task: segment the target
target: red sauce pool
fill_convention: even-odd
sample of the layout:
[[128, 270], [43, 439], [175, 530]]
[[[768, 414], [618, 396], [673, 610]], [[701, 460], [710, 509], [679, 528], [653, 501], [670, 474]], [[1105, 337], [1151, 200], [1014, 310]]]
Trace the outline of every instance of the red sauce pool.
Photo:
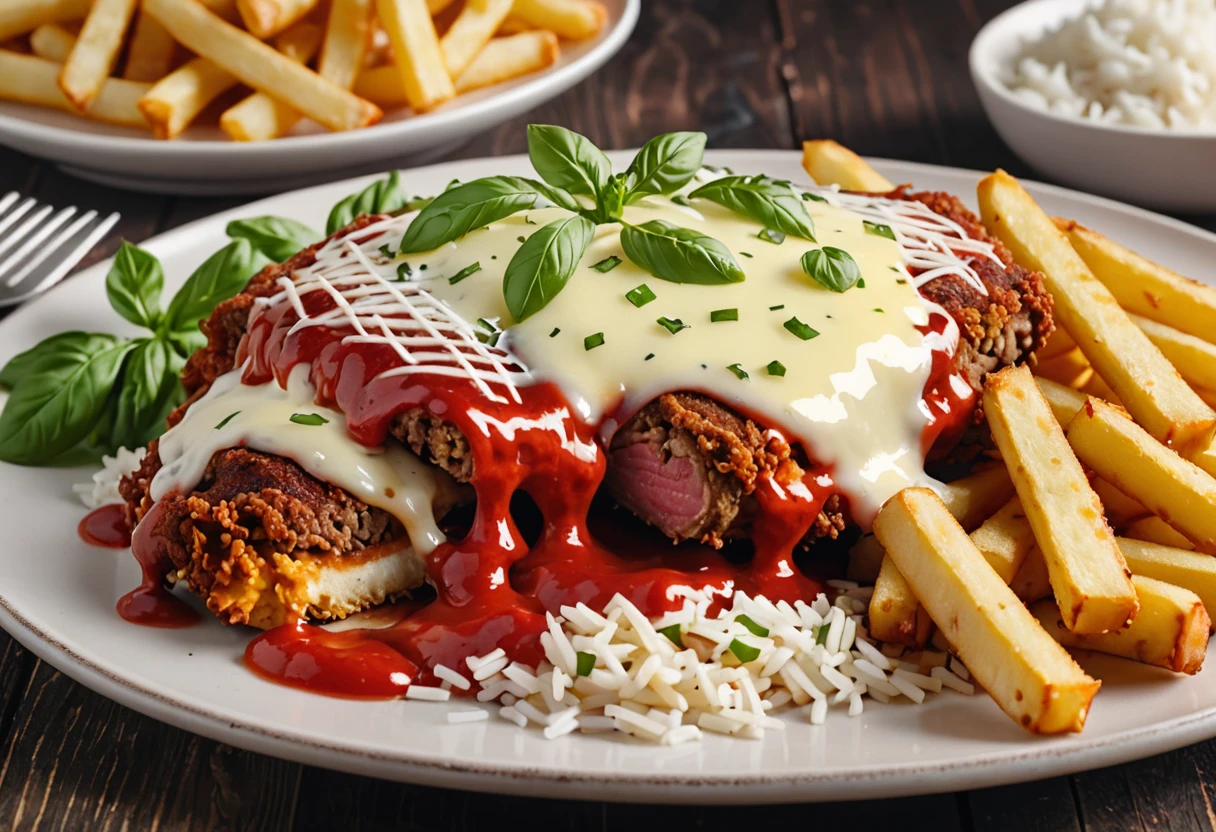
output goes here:
[[131, 534], [124, 513], [124, 506], [120, 504], [111, 504], [102, 506], [89, 512], [80, 522], [77, 529], [79, 537], [85, 542], [91, 545], [110, 548], [128, 548], [131, 544]]

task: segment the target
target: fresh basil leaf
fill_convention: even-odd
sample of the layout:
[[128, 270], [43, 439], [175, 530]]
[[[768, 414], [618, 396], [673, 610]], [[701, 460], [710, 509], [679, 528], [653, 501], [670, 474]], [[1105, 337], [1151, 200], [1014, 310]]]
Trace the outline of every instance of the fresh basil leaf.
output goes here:
[[166, 336], [181, 357], [187, 358], [207, 344], [207, 337], [198, 329], [179, 332], [171, 332]]
[[50, 336], [29, 349], [11, 358], [0, 370], [0, 388], [11, 389], [26, 376], [39, 372], [44, 363], [57, 361], [65, 351], [82, 350], [92, 347], [97, 336], [83, 331], [67, 331]]
[[185, 393], [178, 376], [185, 361], [167, 341], [157, 338], [136, 340], [123, 369], [113, 426], [110, 432], [111, 446], [139, 447], [164, 432], [167, 413], [185, 400]]
[[[415, 217], [406, 231], [400, 246], [400, 252], [406, 254], [432, 250], [457, 239], [472, 231], [534, 206], [540, 197], [562, 199], [555, 190], [522, 178], [506, 176], [496, 176], [480, 179], [454, 187], [434, 199]], [[573, 201], [569, 194], [563, 193], [566, 200]]]
[[636, 226], [626, 224], [622, 226], [621, 239], [624, 250], [628, 258], [657, 278], [674, 282], [712, 285], [742, 282], [745, 275], [725, 245], [713, 238], [691, 229], [682, 228], [660, 220], [653, 220]]
[[579, 214], [549, 223], [530, 236], [518, 250], [506, 268], [503, 282], [504, 300], [515, 321], [520, 322], [544, 308], [564, 287], [577, 266], [592, 238], [595, 224]]
[[863, 225], [866, 232], [895, 241], [896, 237], [890, 226], [865, 220], [863, 220]]
[[281, 263], [321, 238], [321, 235], [301, 223], [288, 218], [273, 216], [263, 216], [233, 221], [226, 226], [226, 233], [230, 238], [246, 238], [258, 252], [276, 263]]
[[852, 256], [842, 249], [826, 246], [825, 248], [808, 251], [801, 257], [802, 269], [819, 284], [832, 291], [842, 293], [855, 285], [861, 277], [860, 269]]
[[401, 185], [399, 171], [392, 171], [386, 178], [378, 180], [363, 190], [344, 198], [333, 207], [326, 223], [326, 235], [332, 234], [349, 224], [360, 214], [394, 213], [405, 209], [409, 202], [405, 191]]
[[707, 139], [706, 134], [699, 132], [674, 132], [661, 135], [651, 139], [640, 149], [626, 170], [630, 188], [624, 202], [629, 205], [649, 195], [673, 193], [692, 179], [701, 166]]
[[250, 278], [271, 262], [256, 250], [248, 240], [239, 237], [212, 255], [196, 269], [169, 303], [164, 320], [166, 331], [181, 332], [194, 329], [199, 321], [211, 314], [217, 304], [240, 292], [248, 283]]
[[547, 183], [570, 193], [598, 198], [611, 173], [611, 164], [605, 155], [586, 137], [562, 127], [547, 125], [530, 124], [527, 129], [529, 156], [532, 164], [538, 175]]
[[815, 242], [813, 222], [803, 203], [789, 186], [778, 183], [764, 176], [754, 176], [731, 176], [712, 181], [692, 192], [691, 197], [708, 199], [749, 218], [772, 230]]
[[125, 319], [134, 324], [151, 329], [155, 328], [161, 316], [160, 297], [163, 286], [163, 270], [159, 260], [152, 254], [123, 240], [106, 277], [106, 288], [109, 301], [114, 310]]
[[39, 363], [37, 373], [25, 376], [14, 388], [0, 417], [0, 460], [25, 465], [45, 464], [85, 439], [101, 416], [126, 356], [134, 344], [111, 335], [94, 334], [81, 343], [64, 343]]

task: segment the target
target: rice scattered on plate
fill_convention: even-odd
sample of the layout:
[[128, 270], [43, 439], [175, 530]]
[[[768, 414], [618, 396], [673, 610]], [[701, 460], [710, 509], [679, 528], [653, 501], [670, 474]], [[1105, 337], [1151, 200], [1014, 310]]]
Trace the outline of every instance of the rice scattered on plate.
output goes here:
[[1027, 42], [1017, 59], [1004, 71], [1003, 83], [1023, 104], [1055, 114], [1111, 124], [1164, 129], [1216, 129], [1216, 0], [1107, 0], [1080, 17], [1070, 19], [1035, 42]]
[[141, 447], [133, 451], [121, 446], [113, 457], [108, 455], [102, 457], [102, 468], [93, 474], [91, 482], [74, 484], [73, 489], [87, 508], [94, 509], [104, 505], [124, 502], [118, 490], [118, 485], [123, 477], [138, 470], [147, 450]]

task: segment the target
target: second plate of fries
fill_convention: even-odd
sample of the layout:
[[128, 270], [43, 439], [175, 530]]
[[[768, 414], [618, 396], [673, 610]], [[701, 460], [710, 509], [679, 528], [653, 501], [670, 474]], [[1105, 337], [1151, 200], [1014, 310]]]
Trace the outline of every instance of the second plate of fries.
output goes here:
[[565, 91], [594, 71], [623, 46], [637, 21], [641, 0], [6, 0], [0, 4], [0, 143], [57, 162], [76, 175], [124, 188], [169, 193], [230, 194], [284, 190], [435, 156]]

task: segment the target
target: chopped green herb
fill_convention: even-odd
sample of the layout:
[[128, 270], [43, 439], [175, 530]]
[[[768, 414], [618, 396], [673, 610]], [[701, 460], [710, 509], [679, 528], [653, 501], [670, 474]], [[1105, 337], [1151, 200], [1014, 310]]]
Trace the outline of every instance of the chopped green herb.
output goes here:
[[690, 203], [683, 195], [676, 195], [671, 197], [671, 201], [676, 204], [686, 207], [690, 207]]
[[819, 645], [825, 645], [829, 629], [829, 625], [825, 624], [818, 629], [816, 636], [816, 643]]
[[290, 421], [297, 424], [309, 426], [320, 426], [328, 423], [329, 420], [316, 413], [305, 414], [299, 413], [295, 413], [290, 417]]
[[883, 313], [884, 313], [884, 309], [877, 307], [873, 309], [874, 312]]
[[799, 338], [805, 341], [817, 337], [820, 333], [808, 325], [802, 322], [797, 317], [793, 317], [787, 321], [783, 325], [786, 329]]
[[750, 378], [749, 374], [744, 370], [741, 364], [737, 363], [727, 366], [727, 369], [731, 371], [735, 376], [741, 380], [749, 380]]
[[905, 285], [909, 282], [906, 279], [902, 278], [896, 278], [896, 283], [900, 285]]
[[456, 284], [475, 273], [481, 270], [479, 261], [466, 267], [450, 277], [449, 278], [449, 284]]
[[864, 289], [866, 287], [865, 278], [859, 278], [856, 284], [858, 288]]
[[749, 258], [749, 259], [754, 257], [751, 253], [747, 252], [739, 251], [740, 255]]
[[537, 225], [537, 223], [536, 222], [531, 220], [527, 215], [525, 215], [524, 220], [526, 225]]
[[409, 263], [407, 262], [403, 262], [398, 264], [396, 272], [398, 281], [405, 281], [408, 277], [412, 275], [413, 271]]
[[867, 220], [863, 220], [863, 225], [866, 232], [892, 240], [896, 240], [893, 230], [888, 225], [872, 222]]
[[802, 200], [807, 201], [828, 202], [824, 197], [808, 192], [802, 193]]
[[379, 250], [383, 256], [390, 259], [394, 257], [395, 253], [389, 244], [385, 244], [380, 247]]
[[670, 319], [666, 317], [660, 317], [656, 321], [672, 334], [676, 334], [683, 329], [691, 327], [685, 324], [679, 319]]
[[770, 376], [784, 377], [786, 373], [786, 367], [779, 361], [774, 360], [767, 365], [767, 371]]
[[592, 265], [591, 268], [601, 273], [606, 273], [617, 267], [623, 261], [619, 257], [612, 255]]
[[655, 353], [650, 353], [645, 356], [644, 360], [647, 361], [651, 360], [655, 357]]
[[580, 651], [576, 653], [576, 672], [578, 676], [583, 677], [589, 676], [595, 666], [596, 658], [594, 654]]
[[777, 311], [781, 310], [785, 308], [785, 304], [780, 304], [768, 307], [770, 311]]
[[521, 243], [527, 242], [526, 241], [526, 237], [522, 235], [521, 235], [517, 237], [517, 241]]
[[230, 422], [234, 418], [242, 411], [236, 411], [226, 417], [218, 423], [215, 427], [216, 430], [220, 430]]
[[497, 258], [497, 255], [491, 255], [491, 259], [494, 260], [498, 259]]
[[760, 656], [761, 650], [745, 643], [736, 638], [729, 644], [729, 649], [741, 662], [746, 663], [754, 661]]
[[736, 616], [735, 621], [742, 624], [745, 627], [754, 635], [760, 637], [767, 637], [770, 631], [756, 622], [751, 618], [745, 614]]
[[551, 332], [549, 336], [550, 338], [554, 337], [559, 334], [561, 330], [560, 329], [555, 327]]
[[684, 645], [682, 641], [681, 626], [678, 624], [674, 624], [667, 627], [657, 630], [658, 633], [665, 636], [675, 645], [680, 649], [684, 649]]
[[588, 351], [604, 344], [605, 342], [604, 332], [599, 332], [584, 338], [584, 348]]
[[426, 271], [428, 267], [427, 264], [422, 264], [418, 267], [420, 271]]
[[491, 333], [500, 331], [499, 328], [495, 322], [482, 318], [478, 318], [476, 323]]
[[783, 232], [767, 228], [765, 228], [756, 236], [760, 239], [773, 244], [780, 244], [784, 242], [786, 234]]
[[739, 319], [738, 308], [729, 308], [727, 309], [713, 310], [710, 314], [710, 318], [711, 322], [717, 322], [736, 321]]
[[639, 308], [655, 300], [656, 296], [650, 288], [645, 284], [641, 284], [625, 294], [626, 299], [635, 307]]

